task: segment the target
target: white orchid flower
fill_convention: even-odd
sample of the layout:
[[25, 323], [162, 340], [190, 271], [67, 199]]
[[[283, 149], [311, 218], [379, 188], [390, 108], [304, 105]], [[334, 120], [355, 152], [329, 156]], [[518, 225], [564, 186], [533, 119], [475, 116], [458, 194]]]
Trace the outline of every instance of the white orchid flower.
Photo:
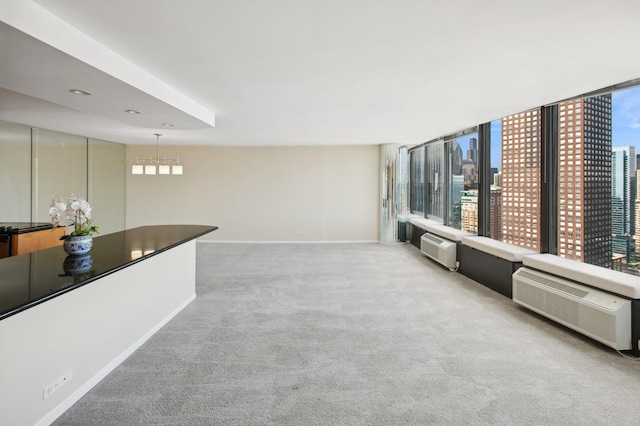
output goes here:
[[92, 209], [89, 203], [82, 198], [74, 194], [66, 196], [59, 195], [53, 199], [49, 213], [51, 217], [51, 222], [55, 227], [60, 226], [73, 226], [72, 236], [89, 235], [98, 232], [98, 227], [92, 225], [91, 213]]

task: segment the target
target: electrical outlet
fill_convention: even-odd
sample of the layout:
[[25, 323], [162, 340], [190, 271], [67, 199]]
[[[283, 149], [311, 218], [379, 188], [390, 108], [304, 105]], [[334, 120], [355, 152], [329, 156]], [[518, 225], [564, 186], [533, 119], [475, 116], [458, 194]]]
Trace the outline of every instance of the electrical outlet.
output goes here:
[[65, 373], [53, 382], [47, 386], [43, 387], [43, 399], [47, 398], [65, 384], [72, 378], [72, 371], [71, 369]]

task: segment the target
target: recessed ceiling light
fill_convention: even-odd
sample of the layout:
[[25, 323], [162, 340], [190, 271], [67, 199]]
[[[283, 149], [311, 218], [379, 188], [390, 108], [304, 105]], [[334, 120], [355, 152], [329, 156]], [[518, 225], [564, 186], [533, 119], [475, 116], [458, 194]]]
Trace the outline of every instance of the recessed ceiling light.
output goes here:
[[90, 92], [78, 89], [71, 89], [70, 92], [77, 95], [88, 96], [92, 95], [92, 93]]
[[170, 123], [163, 123], [162, 125], [166, 127], [174, 127], [174, 124]]
[[131, 114], [141, 114], [141, 112], [136, 110], [129, 109], [125, 111], [128, 113]]

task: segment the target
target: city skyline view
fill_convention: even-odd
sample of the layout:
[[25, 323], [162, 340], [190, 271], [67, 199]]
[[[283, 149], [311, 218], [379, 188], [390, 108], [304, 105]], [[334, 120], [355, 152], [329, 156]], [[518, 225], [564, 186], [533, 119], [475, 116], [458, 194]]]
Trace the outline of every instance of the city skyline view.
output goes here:
[[[627, 146], [633, 146], [637, 149], [640, 144], [640, 87], [634, 87], [629, 89], [618, 91], [612, 93], [612, 147]], [[501, 152], [496, 142], [501, 140], [501, 119], [491, 121], [491, 138], [492, 142], [491, 151], [491, 167], [501, 170]], [[469, 139], [473, 137], [477, 138], [477, 134], [472, 134], [457, 138], [459, 144], [463, 147], [467, 147], [469, 143]]]
[[[543, 192], [541, 171], [546, 162], [542, 155], [545, 136], [542, 131], [543, 116], [541, 108], [516, 113], [490, 123], [491, 186], [482, 191], [477, 132], [454, 138], [435, 141], [412, 153], [414, 180], [412, 205], [417, 212], [424, 212], [430, 217], [442, 219], [444, 224], [467, 232], [479, 233], [479, 213], [490, 216], [484, 223], [483, 234], [499, 241], [537, 251], [549, 250], [558, 256], [633, 274], [640, 274], [640, 200], [636, 201], [639, 192], [636, 176], [638, 147], [640, 143], [640, 86], [622, 91], [561, 102], [557, 107], [557, 121], [555, 173], [551, 178], [556, 193]], [[542, 228], [543, 206], [546, 197], [553, 205], [557, 219], [551, 236]], [[478, 207], [480, 196], [489, 202], [489, 208], [482, 213]], [[449, 174], [443, 180], [442, 172]]]

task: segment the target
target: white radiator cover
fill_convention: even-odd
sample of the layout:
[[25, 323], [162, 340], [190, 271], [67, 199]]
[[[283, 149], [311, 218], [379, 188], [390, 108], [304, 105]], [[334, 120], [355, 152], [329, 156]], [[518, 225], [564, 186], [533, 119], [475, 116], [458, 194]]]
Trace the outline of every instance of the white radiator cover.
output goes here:
[[517, 303], [617, 350], [631, 350], [631, 301], [627, 299], [604, 292], [525, 267], [521, 267], [513, 275], [513, 300]]
[[456, 256], [457, 254], [456, 243], [452, 242], [429, 233], [425, 233], [421, 238], [421, 252], [432, 259], [446, 267], [452, 271], [456, 270]]

